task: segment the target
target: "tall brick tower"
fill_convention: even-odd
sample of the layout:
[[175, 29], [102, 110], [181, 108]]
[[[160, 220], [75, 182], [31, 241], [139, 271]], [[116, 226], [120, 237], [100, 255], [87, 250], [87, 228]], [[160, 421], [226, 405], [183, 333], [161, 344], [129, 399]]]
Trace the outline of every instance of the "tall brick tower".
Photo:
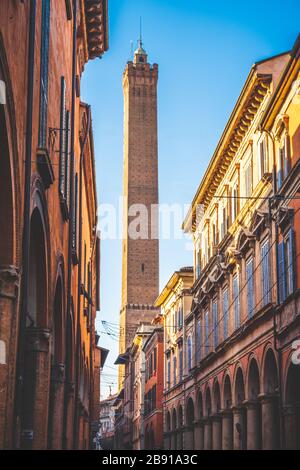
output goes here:
[[[151, 321], [157, 312], [153, 304], [159, 292], [159, 252], [158, 229], [158, 215], [151, 208], [158, 203], [158, 161], [157, 128], [157, 94], [158, 64], [150, 65], [147, 59], [147, 55], [140, 38], [138, 48], [134, 55], [134, 60], [127, 63], [123, 76], [124, 106], [124, 157], [123, 194], [124, 198], [123, 217], [124, 231], [122, 261], [122, 303], [120, 315], [120, 354], [124, 353], [127, 348], [131, 343], [139, 323]], [[131, 225], [135, 226], [137, 219], [141, 216], [146, 214], [145, 207], [148, 214], [148, 223], [142, 227], [137, 224], [141, 230], [139, 236], [131, 237], [128, 229]], [[135, 205], [143, 205], [142, 211]]]

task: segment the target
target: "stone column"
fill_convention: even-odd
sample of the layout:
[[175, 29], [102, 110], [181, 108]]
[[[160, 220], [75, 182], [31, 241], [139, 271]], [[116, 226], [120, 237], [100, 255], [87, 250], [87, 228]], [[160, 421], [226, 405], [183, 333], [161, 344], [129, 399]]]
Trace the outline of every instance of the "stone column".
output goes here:
[[242, 450], [243, 448], [243, 442], [246, 431], [245, 426], [243, 415], [243, 408], [240, 406], [236, 407], [233, 407], [232, 412], [233, 410], [233, 442], [234, 450]]
[[176, 450], [177, 448], [177, 431], [175, 430], [173, 430], [171, 434], [171, 450]]
[[51, 370], [50, 394], [49, 405], [49, 423], [48, 427], [49, 431], [48, 440], [48, 444], [50, 449], [62, 449], [63, 421], [64, 393], [65, 367], [63, 363], [59, 363], [52, 365]]
[[212, 449], [215, 450], [221, 450], [222, 448], [222, 421], [220, 416], [215, 414], [212, 418]]
[[225, 410], [224, 409], [221, 415], [222, 415], [222, 450], [232, 450], [233, 448], [233, 422], [232, 411], [228, 409]]
[[260, 442], [260, 432], [261, 434], [259, 419], [259, 412], [258, 408], [259, 404], [255, 401], [246, 401], [244, 402], [247, 412], [247, 450], [258, 450], [260, 447], [259, 440]]
[[194, 427], [192, 426], [188, 426], [185, 428], [184, 437], [184, 450], [194, 450]]
[[297, 449], [296, 436], [296, 411], [295, 406], [291, 405], [287, 406], [285, 406], [283, 410], [284, 429], [285, 435], [285, 444], [284, 442], [285, 449], [289, 450], [293, 450]]
[[212, 422], [210, 417], [206, 417], [204, 421], [204, 450], [211, 450], [212, 448]]
[[261, 404], [262, 426], [262, 450], [273, 450], [277, 448], [278, 444], [278, 428], [279, 424], [278, 420], [277, 397], [274, 395], [260, 395]]
[[197, 450], [203, 450], [204, 446], [204, 429], [203, 422], [204, 421], [200, 420], [195, 423], [195, 437], [194, 435], [195, 441], [195, 445], [194, 449]]
[[15, 385], [15, 376], [17, 345], [17, 325], [19, 317], [18, 312], [19, 278], [18, 269], [14, 266], [0, 266], [0, 387], [1, 391], [0, 396], [0, 449], [13, 448], [13, 433], [14, 429], [13, 422], [14, 395]]
[[177, 450], [183, 450], [183, 432], [181, 427], [177, 432]]

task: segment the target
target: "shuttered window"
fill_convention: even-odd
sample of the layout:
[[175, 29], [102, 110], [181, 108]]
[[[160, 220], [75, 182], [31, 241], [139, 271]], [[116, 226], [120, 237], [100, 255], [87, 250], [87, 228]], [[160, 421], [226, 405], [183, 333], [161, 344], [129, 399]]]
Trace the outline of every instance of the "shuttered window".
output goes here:
[[224, 340], [228, 337], [228, 333], [229, 313], [229, 297], [228, 288], [225, 288], [223, 292], [223, 334]]
[[72, 223], [72, 250], [74, 255], [77, 255], [77, 240], [78, 220], [78, 175], [77, 172], [75, 176], [74, 189], [74, 215]]
[[239, 290], [239, 279], [238, 274], [236, 274], [233, 279], [233, 289], [232, 293], [233, 297], [233, 301], [234, 319], [234, 325], [237, 329], [240, 325], [240, 309]]
[[190, 335], [188, 337], [187, 348], [188, 364], [188, 370], [191, 370], [192, 368], [192, 339]]
[[207, 355], [209, 352], [209, 312], [208, 309], [205, 313], [205, 351]]
[[269, 303], [271, 298], [270, 291], [270, 272], [269, 241], [267, 240], [262, 244], [261, 249], [261, 262], [262, 270], [261, 268], [262, 294], [262, 304], [263, 306]]
[[48, 70], [49, 66], [50, 22], [50, 0], [42, 0], [41, 41], [41, 51], [40, 74], [40, 99], [39, 122], [39, 134], [38, 139], [40, 148], [47, 148], [47, 141], [48, 103]]
[[201, 323], [201, 319], [199, 318], [197, 319], [196, 328], [196, 360], [197, 364], [200, 362], [201, 358], [202, 338]]
[[177, 378], [177, 359], [175, 355], [173, 358], [173, 384], [175, 387], [177, 380], [176, 380]]
[[59, 187], [60, 199], [63, 207], [64, 219], [68, 218], [70, 189], [70, 112], [66, 108], [66, 85], [65, 78], [61, 76], [61, 92], [60, 115], [60, 134], [59, 157]]
[[170, 361], [169, 359], [167, 362], [167, 388], [170, 388], [171, 371], [171, 366]]
[[278, 259], [279, 281], [279, 298], [280, 302], [284, 302], [287, 297], [294, 292], [295, 286], [295, 266], [293, 253], [294, 245], [294, 232], [291, 228], [282, 242], [278, 244]]
[[293, 293], [295, 289], [295, 261], [294, 245], [295, 247], [294, 238], [294, 233], [293, 229], [290, 229], [286, 238], [285, 243], [285, 257], [287, 285], [287, 295], [289, 295]]
[[182, 381], [183, 377], [183, 351], [181, 347], [179, 350], [179, 380]]
[[244, 179], [245, 177], [245, 195], [246, 197], [250, 197], [252, 193], [252, 186], [253, 188], [252, 179], [252, 160], [248, 165], [245, 170]]
[[247, 261], [246, 266], [246, 272], [247, 294], [247, 306], [248, 318], [252, 317], [254, 313], [254, 265], [253, 258], [251, 258]]
[[214, 300], [213, 302], [213, 306], [212, 310], [213, 314], [213, 330], [214, 344], [214, 348], [216, 348], [217, 347], [219, 342], [218, 331], [218, 305], [217, 300]]

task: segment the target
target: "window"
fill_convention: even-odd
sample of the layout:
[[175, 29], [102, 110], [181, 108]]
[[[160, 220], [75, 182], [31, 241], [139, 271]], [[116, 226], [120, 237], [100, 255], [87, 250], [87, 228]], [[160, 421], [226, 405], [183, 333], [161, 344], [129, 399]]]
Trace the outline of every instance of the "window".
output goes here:
[[157, 348], [154, 348], [153, 357], [154, 367], [154, 371], [158, 370], [157, 369]]
[[267, 240], [262, 244], [261, 249], [261, 266], [262, 266], [261, 270], [262, 292], [262, 305], [264, 306], [270, 302], [270, 276], [269, 255], [269, 241]]
[[181, 382], [183, 378], [183, 352], [182, 347], [180, 347], [179, 352], [179, 381]]
[[277, 183], [278, 189], [280, 189], [282, 185], [283, 181], [287, 176], [290, 168], [289, 159], [289, 154], [288, 150], [289, 142], [287, 133], [282, 138], [280, 144], [280, 146], [278, 152], [278, 162]]
[[50, 0], [42, 0], [42, 13], [41, 36], [41, 52], [40, 75], [40, 99], [39, 122], [39, 135], [38, 139], [39, 143], [39, 147], [43, 148], [47, 148], [47, 135], [48, 107], [48, 78], [49, 56], [49, 48], [50, 26]]
[[247, 294], [247, 304], [248, 318], [252, 318], [254, 311], [254, 264], [252, 256], [251, 258], [247, 260], [246, 265], [246, 272]]
[[245, 187], [245, 197], [250, 197], [252, 193], [253, 184], [252, 181], [252, 160], [247, 166], [244, 171]]
[[200, 276], [201, 272], [201, 251], [199, 248], [198, 251], [196, 253], [196, 274], [197, 278]]
[[268, 172], [268, 161], [267, 148], [266, 141], [267, 140], [263, 139], [259, 142], [258, 146], [259, 164], [259, 179], [261, 179], [262, 178], [264, 174]]
[[218, 244], [218, 237], [216, 224], [217, 223], [213, 222], [212, 227], [212, 242], [213, 246], [217, 246]]
[[72, 223], [72, 253], [73, 257], [75, 256], [77, 260], [77, 238], [78, 218], [78, 176], [77, 172], [75, 176], [74, 189], [74, 215]]
[[238, 328], [240, 325], [240, 320], [239, 301], [239, 279], [238, 274], [236, 274], [233, 279], [233, 298], [234, 314], [235, 324], [235, 328]]
[[201, 323], [201, 319], [199, 318], [197, 319], [196, 328], [196, 360], [197, 364], [200, 362], [201, 358], [202, 338]]
[[232, 191], [232, 222], [234, 222], [238, 214], [238, 187], [236, 183]]
[[171, 367], [170, 360], [168, 357], [167, 364], [167, 388], [170, 388], [171, 372]]
[[61, 76], [61, 92], [60, 115], [60, 134], [59, 157], [59, 189], [61, 201], [65, 210], [65, 219], [68, 215], [69, 196], [70, 186], [70, 170], [69, 165], [70, 161], [69, 156], [70, 132], [70, 113], [66, 109], [66, 85], [65, 78]]
[[174, 355], [173, 360], [173, 384], [175, 387], [177, 380], [177, 360], [176, 355]]
[[295, 284], [295, 268], [293, 255], [294, 239], [294, 233], [293, 229], [290, 229], [287, 234], [283, 241], [278, 245], [278, 258], [279, 280], [279, 296], [280, 302], [284, 302], [287, 297], [294, 292]]
[[228, 333], [229, 313], [229, 297], [228, 288], [226, 287], [223, 291], [223, 334], [224, 340], [228, 337]]
[[178, 324], [180, 330], [183, 326], [183, 310], [182, 305], [179, 306], [178, 315]]
[[209, 352], [209, 311], [207, 310], [204, 317], [205, 319], [205, 351], [207, 355]]
[[191, 370], [192, 368], [192, 339], [190, 334], [188, 337], [187, 346], [187, 348], [188, 370]]
[[214, 345], [214, 349], [215, 347], [215, 350], [218, 345], [218, 305], [217, 300], [214, 300], [213, 303], [212, 311], [213, 315], [213, 329]]

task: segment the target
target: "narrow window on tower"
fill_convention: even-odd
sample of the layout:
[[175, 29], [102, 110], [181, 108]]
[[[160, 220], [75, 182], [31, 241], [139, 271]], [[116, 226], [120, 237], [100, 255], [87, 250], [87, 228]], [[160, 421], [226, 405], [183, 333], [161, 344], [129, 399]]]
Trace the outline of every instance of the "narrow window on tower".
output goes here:
[[145, 270], [145, 267], [144, 262], [141, 266], [141, 270], [143, 274]]
[[50, 0], [42, 0], [42, 13], [41, 36], [41, 52], [40, 75], [40, 101], [39, 124], [39, 135], [38, 139], [40, 148], [47, 148], [47, 132], [48, 110], [48, 84], [49, 50], [50, 24]]

